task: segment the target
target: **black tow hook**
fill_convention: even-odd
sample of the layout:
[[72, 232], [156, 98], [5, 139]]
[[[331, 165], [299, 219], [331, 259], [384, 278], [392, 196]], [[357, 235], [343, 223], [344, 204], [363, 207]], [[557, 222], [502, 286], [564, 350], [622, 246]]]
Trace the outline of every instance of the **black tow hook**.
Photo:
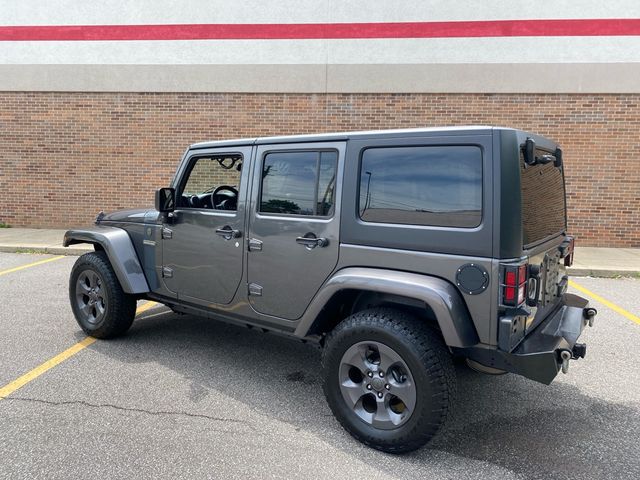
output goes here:
[[590, 307], [583, 309], [583, 313], [584, 323], [585, 325], [589, 324], [589, 327], [593, 327], [594, 320], [596, 315], [597, 315], [597, 310], [594, 308]]
[[586, 344], [577, 343], [573, 346], [572, 351], [572, 357], [573, 359], [584, 358], [586, 354], [586, 348], [587, 348]]

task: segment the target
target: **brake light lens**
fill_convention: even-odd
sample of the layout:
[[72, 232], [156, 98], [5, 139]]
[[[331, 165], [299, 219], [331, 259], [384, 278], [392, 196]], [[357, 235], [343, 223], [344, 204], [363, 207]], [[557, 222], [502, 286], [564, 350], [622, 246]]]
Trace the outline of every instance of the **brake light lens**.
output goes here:
[[516, 266], [508, 265], [504, 266], [503, 303], [504, 305], [517, 306], [525, 302], [526, 296], [527, 281], [528, 263]]
[[505, 287], [504, 300], [505, 298], [505, 304], [513, 304], [513, 301], [515, 297], [515, 287]]

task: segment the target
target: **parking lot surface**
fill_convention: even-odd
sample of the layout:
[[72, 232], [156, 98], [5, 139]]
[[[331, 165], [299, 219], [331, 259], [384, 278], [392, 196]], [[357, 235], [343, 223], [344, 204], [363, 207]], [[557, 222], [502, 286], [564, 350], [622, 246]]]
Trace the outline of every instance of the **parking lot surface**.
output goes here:
[[[125, 338], [95, 342], [0, 400], [0, 479], [116, 478], [358, 478], [439, 479], [472, 478], [531, 479], [640, 478], [640, 369], [638, 365], [640, 323], [595, 301], [591, 302], [599, 311], [595, 328], [585, 330], [581, 339], [588, 344], [587, 358], [571, 363], [569, 375], [561, 375], [548, 387], [514, 375], [484, 376], [458, 366], [458, 405], [447, 427], [427, 447], [409, 455], [392, 456], [369, 449], [351, 438], [335, 421], [324, 399], [320, 383], [320, 352], [316, 347], [268, 334], [185, 315], [178, 316], [160, 305], [142, 312]], [[0, 253], [0, 389], [85, 338], [70, 312], [67, 293], [68, 276], [75, 257]], [[576, 283], [637, 316], [640, 279], [575, 278]], [[53, 260], [22, 269], [15, 268], [47, 259]]]

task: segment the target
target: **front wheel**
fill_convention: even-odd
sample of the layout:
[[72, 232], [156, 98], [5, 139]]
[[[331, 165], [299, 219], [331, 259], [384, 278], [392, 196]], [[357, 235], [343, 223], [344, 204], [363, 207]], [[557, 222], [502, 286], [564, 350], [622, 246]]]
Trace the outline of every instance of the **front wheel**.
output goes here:
[[108, 259], [104, 252], [91, 252], [81, 256], [74, 265], [70, 276], [69, 293], [72, 310], [77, 321], [84, 332], [93, 337], [104, 339], [115, 337], [124, 333], [128, 330], [134, 320], [136, 308], [136, 301], [135, 297], [124, 292]]
[[330, 407], [336, 417], [347, 431], [358, 440], [374, 448], [391, 453], [401, 453], [415, 450], [429, 441], [441, 427], [449, 413], [455, 390], [455, 375], [451, 357], [438, 333], [420, 321], [398, 310], [387, 308], [376, 308], [356, 313], [346, 319], [334, 329], [328, 337], [323, 354], [323, 388]]

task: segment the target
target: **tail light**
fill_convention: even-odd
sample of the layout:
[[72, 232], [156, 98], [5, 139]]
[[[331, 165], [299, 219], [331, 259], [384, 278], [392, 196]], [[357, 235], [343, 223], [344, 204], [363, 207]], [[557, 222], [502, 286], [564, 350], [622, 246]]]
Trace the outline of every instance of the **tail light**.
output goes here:
[[573, 262], [575, 243], [575, 238], [573, 237], [569, 237], [568, 240], [567, 254], [564, 257], [564, 264], [567, 268], [568, 267], [572, 266]]
[[509, 306], [518, 306], [525, 302], [526, 298], [528, 263], [517, 265], [504, 265], [503, 270], [502, 297], [502, 304]]

